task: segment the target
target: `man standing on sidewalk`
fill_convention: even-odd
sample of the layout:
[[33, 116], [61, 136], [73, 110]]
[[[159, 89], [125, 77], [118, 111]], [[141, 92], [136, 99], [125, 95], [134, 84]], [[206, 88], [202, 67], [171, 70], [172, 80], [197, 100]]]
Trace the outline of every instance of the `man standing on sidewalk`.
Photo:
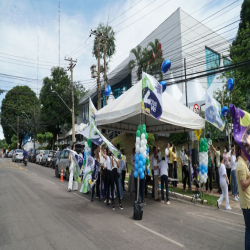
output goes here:
[[240, 206], [243, 212], [243, 214], [245, 222], [245, 249], [248, 250], [250, 249], [250, 174], [247, 163], [247, 159], [243, 151], [242, 149], [238, 160], [236, 168], [237, 179], [239, 195], [240, 199]]

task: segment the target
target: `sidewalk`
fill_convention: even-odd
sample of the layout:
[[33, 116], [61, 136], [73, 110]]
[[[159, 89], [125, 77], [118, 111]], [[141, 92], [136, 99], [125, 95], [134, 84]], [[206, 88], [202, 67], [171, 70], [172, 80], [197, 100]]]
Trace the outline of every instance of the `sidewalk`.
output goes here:
[[[233, 201], [233, 198], [230, 191], [229, 196], [229, 203], [232, 209], [236, 210], [240, 210], [240, 206], [239, 201]], [[219, 200], [220, 194], [216, 192], [218, 191], [217, 189], [213, 189], [212, 194], [209, 193], [211, 192], [205, 193], [204, 191], [204, 194], [215, 197]], [[186, 196], [191, 196], [190, 194], [186, 194], [188, 195], [178, 193], [178, 191], [174, 192], [176, 193], [178, 197], [177, 198], [185, 199]], [[183, 185], [180, 181], [177, 185], [177, 188], [183, 189]], [[221, 205], [221, 209], [225, 209], [225, 199], [224, 199]], [[192, 191], [196, 191], [196, 188], [193, 184], [192, 187]], [[148, 192], [150, 193], [152, 188], [150, 187], [152, 186], [148, 186]], [[126, 177], [129, 177], [129, 175], [130, 174], [126, 173]], [[126, 181], [125, 182], [128, 186], [128, 181]], [[171, 196], [173, 197], [173, 193]], [[170, 188], [170, 185], [169, 186]], [[169, 190], [170, 192], [170, 189]], [[160, 192], [159, 193], [160, 195]]]

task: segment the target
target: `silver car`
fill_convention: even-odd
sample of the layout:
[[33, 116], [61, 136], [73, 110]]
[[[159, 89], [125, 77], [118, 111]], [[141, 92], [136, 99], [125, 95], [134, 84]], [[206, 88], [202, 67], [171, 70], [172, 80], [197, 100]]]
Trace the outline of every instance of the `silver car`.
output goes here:
[[19, 161], [23, 161], [23, 150], [21, 149], [16, 149], [15, 151], [14, 149], [13, 158], [12, 156], [12, 161], [16, 162]]
[[48, 165], [52, 159], [53, 155], [56, 151], [50, 150], [46, 150], [42, 157], [41, 161], [41, 165], [46, 165], [44, 166], [48, 167]]
[[69, 168], [70, 164], [68, 159], [69, 155], [69, 150], [63, 150], [57, 160], [55, 168], [55, 175], [56, 177], [60, 177], [61, 175], [61, 169], [63, 169], [63, 175], [68, 182], [69, 178]]
[[45, 151], [46, 150], [38, 150], [37, 152], [36, 159], [36, 163], [41, 164], [42, 157]]

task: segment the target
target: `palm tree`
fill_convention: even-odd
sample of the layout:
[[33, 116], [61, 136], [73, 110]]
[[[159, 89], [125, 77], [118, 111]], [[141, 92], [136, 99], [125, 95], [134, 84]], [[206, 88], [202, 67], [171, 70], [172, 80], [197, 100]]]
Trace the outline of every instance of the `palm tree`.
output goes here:
[[161, 66], [164, 60], [164, 59], [162, 56], [163, 52], [161, 48], [161, 44], [158, 39], [154, 39], [156, 40], [153, 42], [149, 42], [148, 45], [151, 56], [149, 64], [149, 72], [153, 75], [157, 76], [158, 74], [160, 77], [161, 80], [162, 78], [162, 73], [160, 72]]
[[137, 80], [139, 81], [141, 78], [142, 70], [143, 66], [142, 53], [142, 49], [140, 45], [136, 46], [138, 47], [132, 49], [130, 52], [130, 53], [134, 54], [135, 59], [130, 60], [129, 63], [129, 67], [131, 75], [132, 75], [132, 71], [136, 66], [137, 68]]

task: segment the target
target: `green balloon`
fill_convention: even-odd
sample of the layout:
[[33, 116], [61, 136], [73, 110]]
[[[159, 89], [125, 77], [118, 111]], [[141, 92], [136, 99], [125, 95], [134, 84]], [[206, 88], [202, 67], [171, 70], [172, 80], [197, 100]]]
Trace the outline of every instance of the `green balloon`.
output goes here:
[[140, 131], [141, 129], [141, 125], [138, 125], [138, 129], [136, 129]]
[[140, 137], [141, 134], [139, 129], [138, 131], [137, 129], [136, 133], [136, 137]]
[[143, 128], [142, 131], [142, 133], [146, 134], [146, 128]]
[[149, 159], [147, 157], [146, 159], [146, 165], [150, 164], [149, 163]]
[[87, 143], [90, 148], [91, 146], [91, 140], [89, 139], [87, 139]]
[[142, 128], [145, 128], [146, 130], [146, 125], [144, 124], [143, 123]]
[[146, 132], [145, 134], [145, 138], [147, 141], [148, 137], [148, 134]]

